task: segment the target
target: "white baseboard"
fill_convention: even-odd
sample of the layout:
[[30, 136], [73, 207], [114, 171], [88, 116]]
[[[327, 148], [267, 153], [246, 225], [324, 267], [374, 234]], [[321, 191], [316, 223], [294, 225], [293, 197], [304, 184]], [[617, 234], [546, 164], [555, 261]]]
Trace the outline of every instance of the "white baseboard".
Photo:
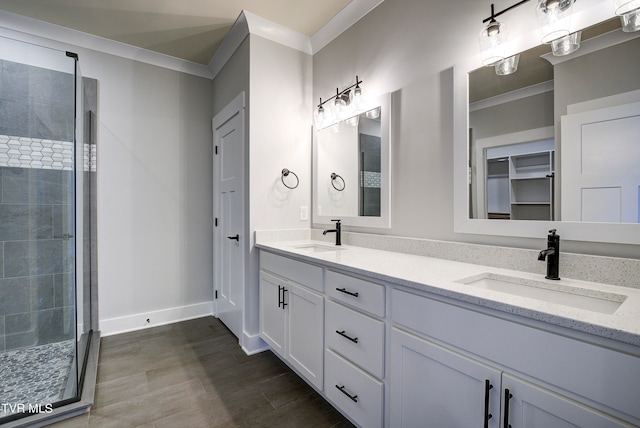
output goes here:
[[243, 331], [243, 334], [241, 346], [243, 350], [247, 355], [251, 355], [266, 351], [269, 347], [257, 334], [253, 335], [249, 335], [248, 333]]
[[213, 315], [213, 301], [196, 304], [136, 314], [122, 317], [100, 320], [99, 325], [102, 337], [159, 326], [201, 317]]

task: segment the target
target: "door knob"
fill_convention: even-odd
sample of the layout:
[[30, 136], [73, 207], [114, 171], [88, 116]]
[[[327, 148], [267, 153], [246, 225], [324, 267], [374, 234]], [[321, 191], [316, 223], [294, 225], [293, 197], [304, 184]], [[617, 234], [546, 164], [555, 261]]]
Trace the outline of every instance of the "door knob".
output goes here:
[[237, 240], [235, 241], [239, 242], [239, 234], [234, 235], [236, 236], [228, 236], [227, 238], [231, 240]]

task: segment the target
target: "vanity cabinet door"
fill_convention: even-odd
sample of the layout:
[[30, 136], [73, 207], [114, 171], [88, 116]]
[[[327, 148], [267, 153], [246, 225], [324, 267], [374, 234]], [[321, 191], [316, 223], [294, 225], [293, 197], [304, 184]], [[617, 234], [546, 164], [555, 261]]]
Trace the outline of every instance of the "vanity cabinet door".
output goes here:
[[[502, 383], [502, 397], [504, 401], [503, 412], [508, 410], [508, 422], [505, 416], [501, 415], [504, 425], [513, 428], [610, 428], [633, 427], [594, 410], [560, 395], [514, 377], [508, 374], [503, 374]], [[508, 407], [506, 393], [507, 389], [509, 394]]]
[[390, 427], [480, 427], [499, 428], [500, 424], [500, 385], [501, 375], [500, 371], [473, 360], [416, 336], [394, 328], [391, 333], [390, 412]]
[[273, 352], [277, 354], [310, 383], [321, 390], [323, 383], [324, 297], [307, 288], [261, 270], [260, 275], [260, 336], [271, 348]]
[[285, 298], [288, 313], [287, 330], [288, 341], [286, 351], [286, 358], [306, 379], [321, 391], [323, 382], [323, 340], [324, 300], [323, 296], [303, 287], [291, 283], [286, 287]]
[[276, 353], [283, 357], [285, 356], [285, 319], [286, 311], [282, 304], [282, 297], [283, 293], [282, 288], [285, 284], [284, 280], [261, 270], [260, 275], [260, 336], [271, 348]]

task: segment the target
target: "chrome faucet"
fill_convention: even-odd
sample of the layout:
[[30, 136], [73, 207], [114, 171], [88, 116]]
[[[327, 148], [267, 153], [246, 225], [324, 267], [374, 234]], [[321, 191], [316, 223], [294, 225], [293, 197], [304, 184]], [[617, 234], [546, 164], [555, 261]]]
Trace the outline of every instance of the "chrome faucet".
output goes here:
[[341, 243], [341, 220], [339, 219], [333, 219], [330, 221], [332, 221], [336, 222], [336, 226], [335, 229], [328, 229], [323, 231], [323, 235], [325, 235], [328, 233], [336, 233], [336, 241], [335, 245], [340, 247]]
[[543, 261], [546, 259], [547, 263], [547, 273], [545, 278], [553, 280], [559, 280], [559, 266], [560, 244], [560, 236], [556, 234], [556, 229], [549, 230], [549, 234], [547, 238], [547, 248], [540, 251], [538, 256], [538, 260]]

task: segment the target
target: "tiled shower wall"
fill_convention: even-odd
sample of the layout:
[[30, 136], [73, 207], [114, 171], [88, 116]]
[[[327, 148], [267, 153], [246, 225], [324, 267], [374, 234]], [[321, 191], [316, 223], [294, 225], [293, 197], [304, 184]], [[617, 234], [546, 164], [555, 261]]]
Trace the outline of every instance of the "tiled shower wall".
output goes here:
[[74, 239], [70, 239], [75, 232], [73, 221], [73, 192], [74, 174], [69, 163], [74, 135], [74, 76], [67, 74], [0, 60], [0, 352], [35, 345], [54, 342], [75, 337], [74, 281], [73, 272]]

